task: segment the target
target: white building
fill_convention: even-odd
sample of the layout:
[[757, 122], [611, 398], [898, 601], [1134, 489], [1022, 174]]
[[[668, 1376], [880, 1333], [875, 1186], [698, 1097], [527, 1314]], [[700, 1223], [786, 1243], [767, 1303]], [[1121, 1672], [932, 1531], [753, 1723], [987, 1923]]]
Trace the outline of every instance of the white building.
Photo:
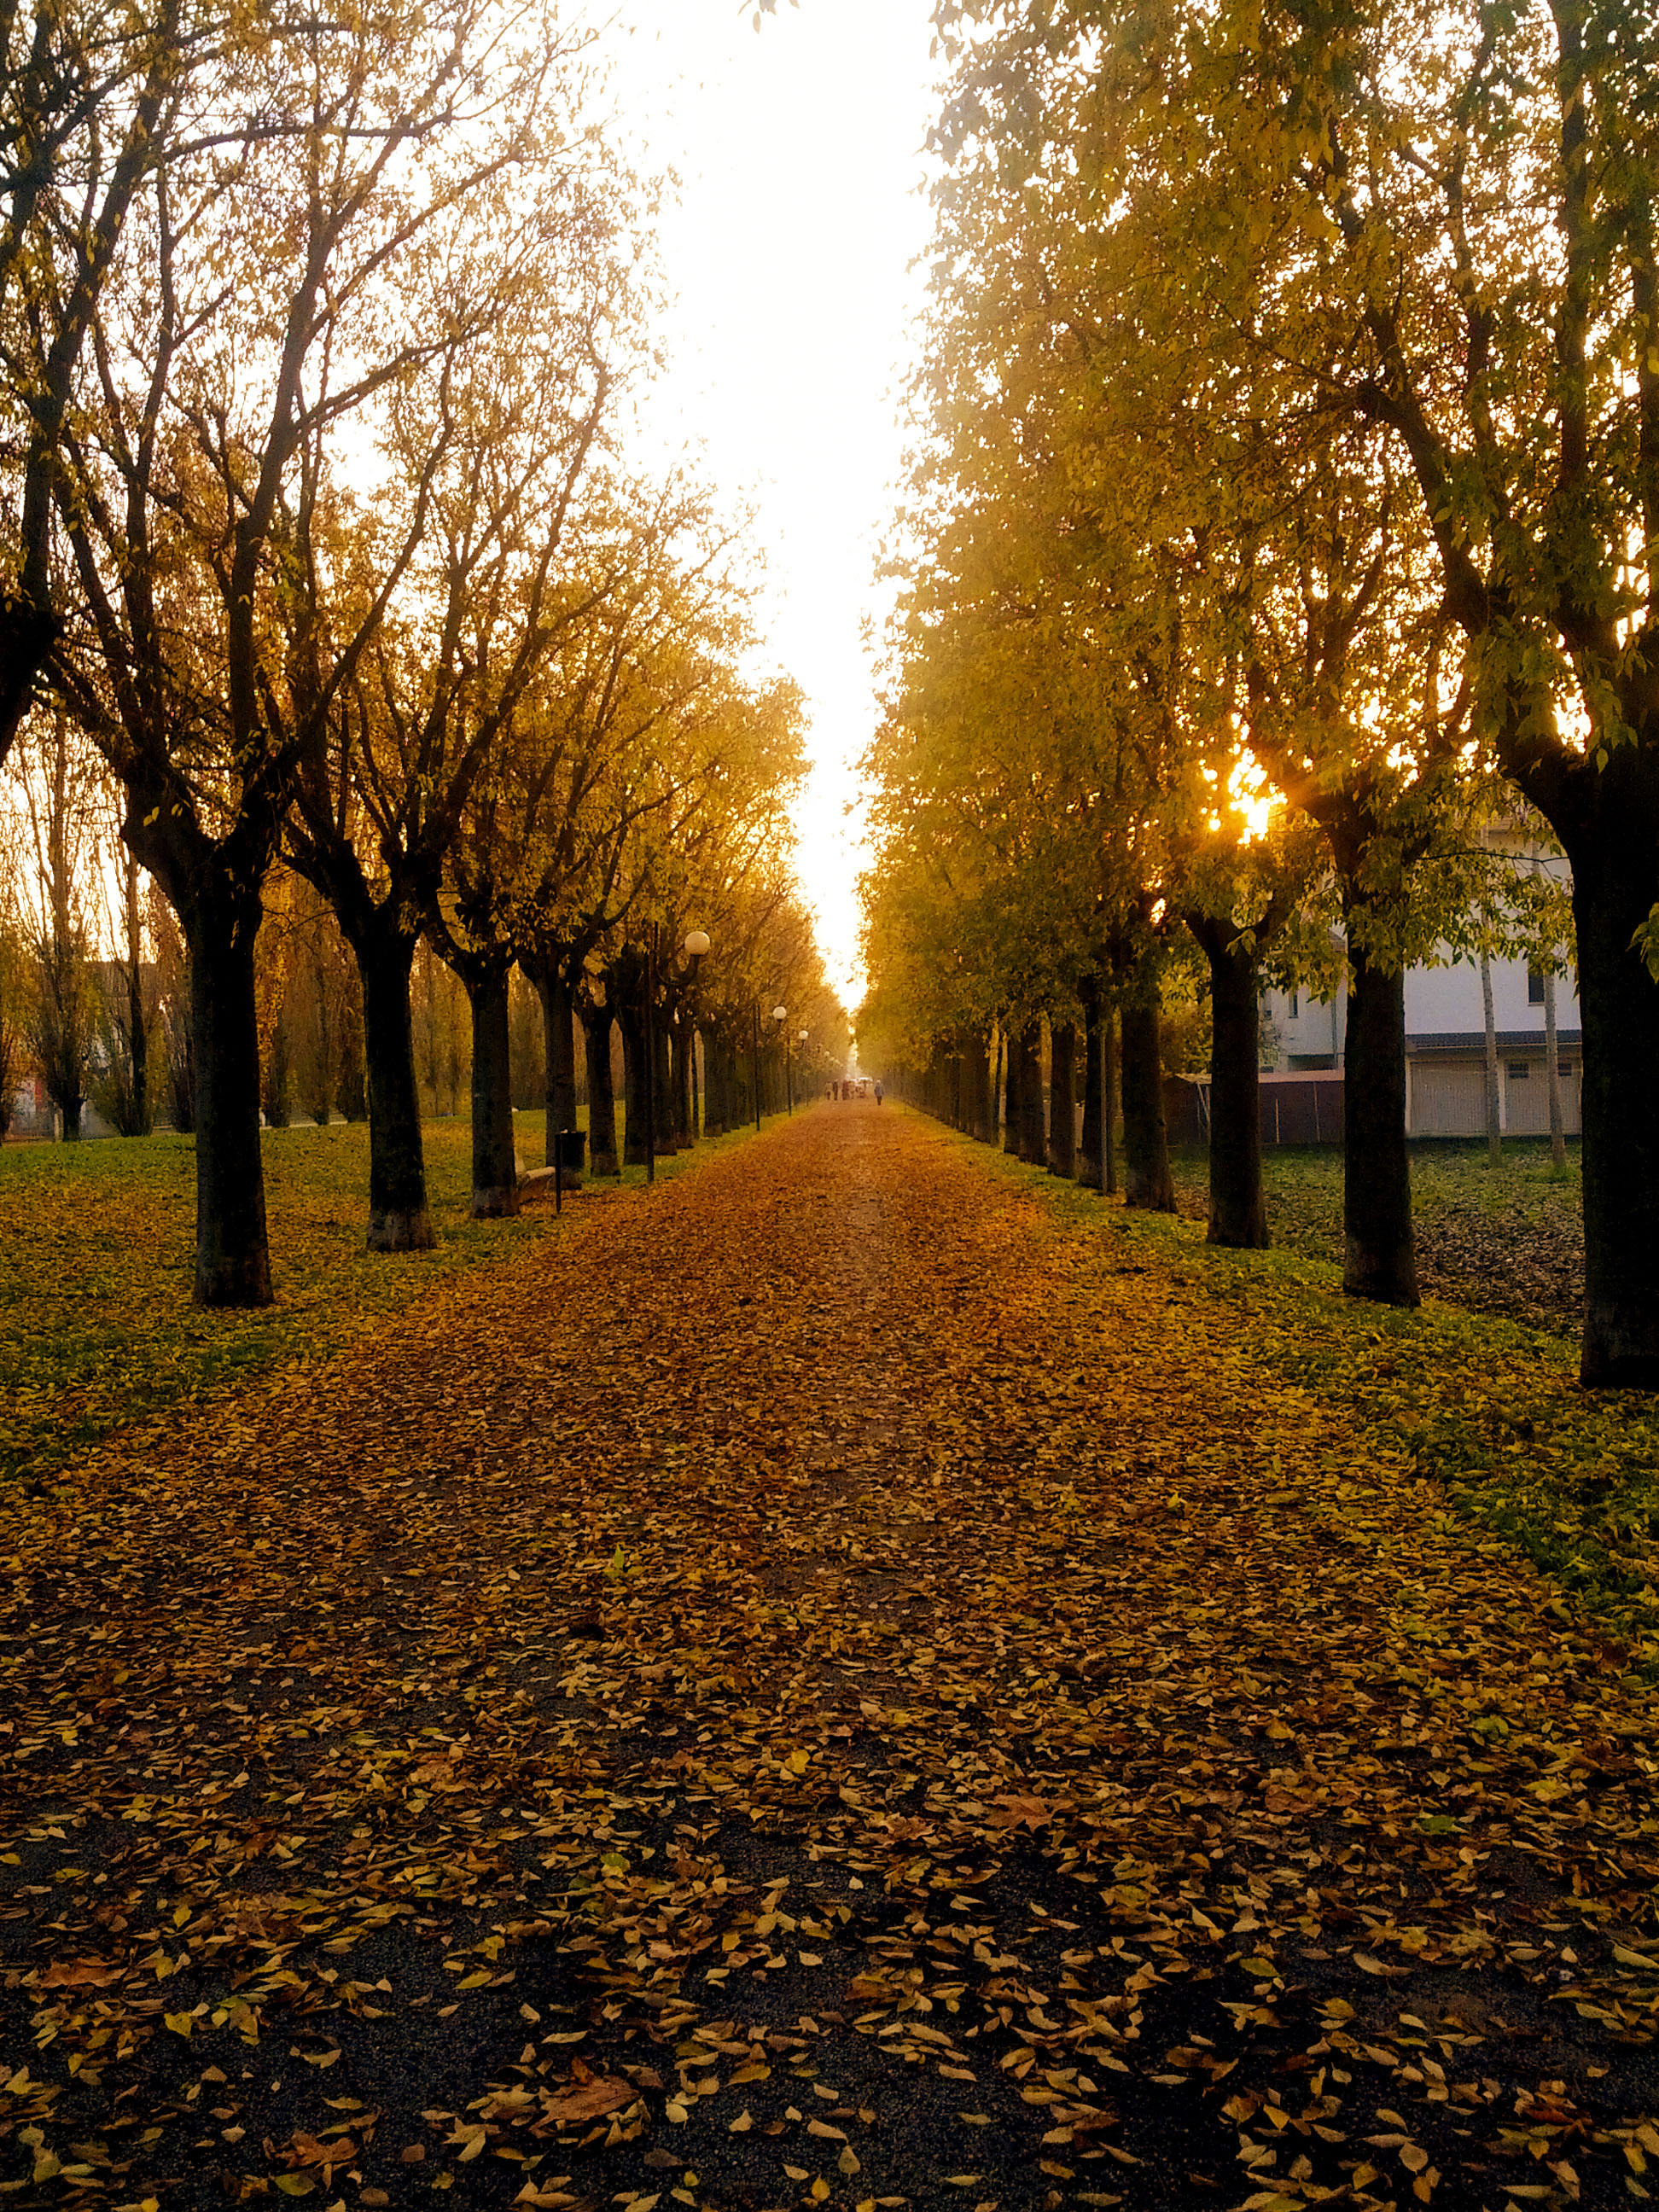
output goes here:
[[[1406, 975], [1407, 1134], [1422, 1138], [1479, 1137], [1485, 1133], [1485, 1028], [1480, 962], [1443, 951], [1443, 964], [1414, 966]], [[1548, 1135], [1549, 1113], [1545, 1056], [1544, 978], [1522, 958], [1490, 963], [1498, 1059], [1500, 1119], [1504, 1133], [1518, 1137]], [[1346, 985], [1334, 1002], [1275, 989], [1264, 995], [1263, 1015], [1277, 1038], [1276, 1073], [1340, 1070], [1344, 1063], [1347, 1007]], [[1581, 1016], [1571, 971], [1554, 986], [1564, 1128], [1574, 1135], [1580, 1128]]]

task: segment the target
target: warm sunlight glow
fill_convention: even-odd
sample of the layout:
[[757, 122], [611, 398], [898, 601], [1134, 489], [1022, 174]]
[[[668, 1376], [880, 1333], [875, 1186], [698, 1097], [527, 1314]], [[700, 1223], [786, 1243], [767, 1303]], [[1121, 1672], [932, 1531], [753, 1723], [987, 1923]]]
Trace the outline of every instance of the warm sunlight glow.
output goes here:
[[1282, 796], [1270, 783], [1260, 763], [1247, 751], [1242, 754], [1229, 778], [1228, 791], [1235, 810], [1243, 823], [1243, 842], [1248, 844], [1267, 835], [1274, 811], [1283, 805]]
[[807, 696], [813, 769], [797, 814], [799, 871], [831, 980], [850, 1006], [861, 997], [855, 881], [865, 854], [855, 763], [874, 726], [869, 624], [880, 612], [873, 576], [877, 538], [899, 470], [898, 387], [908, 362], [922, 283], [908, 265], [927, 239], [927, 208], [916, 193], [933, 100], [927, 0], [805, 0], [755, 29], [732, 0], [624, 0], [605, 40], [616, 62], [618, 115], [641, 167], [676, 168], [683, 189], [662, 222], [658, 247], [675, 301], [663, 333], [669, 368], [648, 398], [644, 435], [671, 450], [701, 439], [708, 472], [725, 501], [751, 501], [769, 574], [763, 611], [769, 658], [800, 682]]

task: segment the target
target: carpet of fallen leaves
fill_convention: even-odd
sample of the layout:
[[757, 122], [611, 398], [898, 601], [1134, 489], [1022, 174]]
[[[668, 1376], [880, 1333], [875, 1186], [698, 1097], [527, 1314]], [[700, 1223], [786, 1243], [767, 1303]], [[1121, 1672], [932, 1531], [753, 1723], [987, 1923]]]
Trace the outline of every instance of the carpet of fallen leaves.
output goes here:
[[[193, 1304], [195, 1141], [166, 1132], [143, 1139], [0, 1146], [0, 1481], [45, 1480], [112, 1429], [156, 1411], [242, 1387], [275, 1365], [337, 1352], [459, 1272], [492, 1264], [552, 1232], [553, 1204], [536, 1204], [514, 1220], [471, 1219], [471, 1123], [444, 1119], [423, 1125], [428, 1184], [438, 1249], [423, 1255], [366, 1257], [368, 1136], [366, 1123], [264, 1131], [262, 1146], [276, 1304], [263, 1309], [206, 1311]], [[542, 1156], [544, 1116], [521, 1111], [516, 1117], [520, 1156], [533, 1164]], [[684, 1161], [664, 1160], [664, 1179], [683, 1170]]]
[[1443, 1492], [1261, 1360], [1236, 1309], [1097, 1208], [1085, 1224], [922, 1120], [876, 1107], [820, 1108], [653, 1194], [589, 1195], [569, 1234], [451, 1284], [370, 1347], [105, 1440], [65, 1497], [18, 1500], [2, 1572], [0, 2186], [19, 2205], [397, 2204], [781, 2207], [1510, 2206], [1628, 2203], [1659, 2185], [1654, 1721], [1547, 1581], [1448, 1510]]
[[[1559, 1182], [1549, 1176], [1547, 1146], [1511, 1141], [1497, 1171], [1487, 1165], [1483, 1146], [1415, 1144], [1411, 1147], [1414, 1222], [1419, 1280], [1425, 1295], [1557, 1331], [1576, 1333], [1583, 1318], [1583, 1244], [1580, 1188], [1576, 1165]], [[1343, 1158], [1340, 1148], [1269, 1150], [1263, 1158], [1274, 1242], [1308, 1256], [1341, 1262]], [[1177, 1194], [1182, 1214], [1203, 1219], [1207, 1211], [1207, 1155], [1188, 1152], [1176, 1164]]]

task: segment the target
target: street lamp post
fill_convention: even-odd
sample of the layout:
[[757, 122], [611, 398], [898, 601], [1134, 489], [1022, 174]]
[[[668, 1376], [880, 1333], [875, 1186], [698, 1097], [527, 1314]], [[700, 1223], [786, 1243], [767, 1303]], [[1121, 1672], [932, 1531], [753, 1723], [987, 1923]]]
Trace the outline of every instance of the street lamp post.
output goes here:
[[786, 1064], [786, 1095], [787, 1113], [793, 1114], [792, 1076], [788, 1036], [784, 1028], [787, 1013], [787, 1006], [781, 1004], [773, 1008], [773, 1018], [779, 1028], [779, 1032], [784, 1044]]

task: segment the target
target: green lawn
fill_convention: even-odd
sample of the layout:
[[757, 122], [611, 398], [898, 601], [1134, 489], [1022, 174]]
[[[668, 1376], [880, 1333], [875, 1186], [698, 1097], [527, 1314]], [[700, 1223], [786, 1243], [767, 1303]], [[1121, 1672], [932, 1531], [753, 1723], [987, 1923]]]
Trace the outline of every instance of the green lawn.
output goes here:
[[[366, 1252], [368, 1133], [364, 1123], [265, 1132], [264, 1147], [276, 1304], [258, 1312], [208, 1312], [193, 1306], [194, 1140], [174, 1136], [0, 1147], [0, 1479], [47, 1474], [113, 1426], [215, 1392], [287, 1361], [326, 1357], [459, 1272], [497, 1260], [556, 1232], [552, 1203], [538, 1203], [514, 1221], [475, 1222], [469, 1218], [471, 1123], [445, 1119], [425, 1126], [428, 1188], [439, 1247], [428, 1255], [371, 1255]], [[520, 1152], [527, 1168], [542, 1164], [544, 1116], [537, 1111], [517, 1115]], [[704, 1151], [743, 1141], [743, 1132], [657, 1165], [659, 1180], [684, 1173]], [[626, 1184], [643, 1183], [644, 1169], [628, 1170]]]
[[[1576, 1332], [1582, 1295], [1583, 1243], [1578, 1147], [1574, 1141], [1565, 1176], [1552, 1175], [1547, 1143], [1506, 1144], [1502, 1166], [1489, 1167], [1483, 1144], [1421, 1144], [1410, 1149], [1420, 1278], [1425, 1293], [1570, 1334]], [[1263, 1156], [1271, 1226], [1275, 1244], [1310, 1257], [1341, 1261], [1343, 1155], [1336, 1149], [1270, 1148]], [[1194, 1147], [1176, 1153], [1175, 1167], [1182, 1212], [1202, 1218], [1208, 1173], [1206, 1153]]]

